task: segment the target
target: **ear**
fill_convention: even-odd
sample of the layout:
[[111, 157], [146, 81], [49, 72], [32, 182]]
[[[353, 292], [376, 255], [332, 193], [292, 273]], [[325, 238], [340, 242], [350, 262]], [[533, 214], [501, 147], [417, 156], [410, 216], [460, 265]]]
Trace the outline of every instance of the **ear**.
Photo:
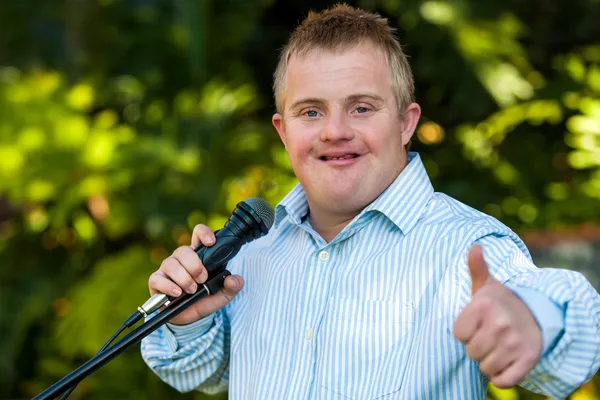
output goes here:
[[272, 120], [273, 125], [277, 131], [285, 147], [287, 148], [286, 134], [285, 129], [285, 125], [282, 114], [277, 113], [273, 115]]
[[404, 146], [409, 142], [415, 131], [417, 125], [420, 118], [421, 112], [420, 106], [416, 103], [412, 103], [404, 110], [404, 115], [402, 121], [402, 142]]

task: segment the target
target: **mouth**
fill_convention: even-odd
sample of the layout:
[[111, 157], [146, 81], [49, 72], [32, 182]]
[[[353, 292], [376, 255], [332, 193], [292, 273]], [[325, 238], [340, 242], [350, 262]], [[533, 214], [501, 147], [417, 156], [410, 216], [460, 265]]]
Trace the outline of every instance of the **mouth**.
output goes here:
[[349, 160], [354, 159], [359, 157], [359, 155], [354, 153], [350, 153], [339, 156], [332, 156], [324, 155], [318, 158], [322, 161], [338, 161]]
[[359, 163], [359, 162], [363, 157], [363, 155], [355, 153], [340, 153], [327, 154], [323, 155], [318, 158], [324, 165], [338, 169], [341, 168], [348, 168]]

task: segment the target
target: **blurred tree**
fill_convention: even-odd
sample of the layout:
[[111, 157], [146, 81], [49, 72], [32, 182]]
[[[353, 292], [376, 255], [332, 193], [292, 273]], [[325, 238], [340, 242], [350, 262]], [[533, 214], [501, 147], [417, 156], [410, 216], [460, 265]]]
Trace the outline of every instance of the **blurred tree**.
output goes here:
[[[287, 158], [269, 122], [273, 109], [270, 88], [278, 51], [297, 22], [311, 9], [321, 9], [335, 1], [263, 0], [67, 0], [63, 1], [8, 0], [0, 10], [0, 264], [0, 398], [32, 397], [89, 358], [145, 297], [147, 277], [176, 246], [188, 243], [191, 228], [202, 221], [218, 229], [237, 201], [256, 194], [275, 204], [295, 182]], [[501, 219], [518, 232], [560, 229], [600, 219], [600, 7], [597, 0], [474, 1], [365, 0], [348, 2], [384, 14], [398, 30], [415, 72], [418, 99], [425, 113], [414, 140], [414, 148], [420, 151], [436, 188]], [[134, 348], [83, 382], [71, 398], [172, 398], [175, 392], [159, 381], [145, 366]], [[490, 399], [540, 398], [520, 390], [492, 390]], [[594, 381], [575, 394], [573, 399], [597, 398]], [[177, 396], [183, 398], [208, 398], [195, 393]]]

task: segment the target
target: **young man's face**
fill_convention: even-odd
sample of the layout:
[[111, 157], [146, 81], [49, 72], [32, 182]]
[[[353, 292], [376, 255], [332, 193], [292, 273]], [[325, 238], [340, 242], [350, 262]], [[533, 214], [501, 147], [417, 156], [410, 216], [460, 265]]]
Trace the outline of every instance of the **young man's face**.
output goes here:
[[400, 117], [391, 84], [389, 71], [384, 54], [369, 43], [356, 46], [349, 50], [337, 52], [316, 49], [301, 58], [292, 57], [289, 63], [285, 84], [283, 115], [277, 114], [273, 115], [273, 123], [286, 147], [294, 172], [305, 190], [311, 207], [317, 207], [322, 210], [343, 213], [359, 211], [380, 195], [391, 183], [405, 166], [407, 155], [404, 147], [410, 140], [420, 113], [419, 105], [413, 104], [406, 110], [404, 122]]

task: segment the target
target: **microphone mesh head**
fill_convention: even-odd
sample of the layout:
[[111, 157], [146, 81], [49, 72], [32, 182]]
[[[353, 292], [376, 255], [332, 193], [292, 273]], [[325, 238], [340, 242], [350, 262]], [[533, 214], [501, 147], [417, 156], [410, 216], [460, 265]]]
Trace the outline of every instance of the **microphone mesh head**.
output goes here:
[[243, 201], [248, 206], [255, 212], [257, 213], [262, 222], [266, 225], [267, 229], [270, 229], [274, 221], [274, 211], [272, 207], [264, 200], [257, 197], [252, 197], [254, 198], [249, 198]]

